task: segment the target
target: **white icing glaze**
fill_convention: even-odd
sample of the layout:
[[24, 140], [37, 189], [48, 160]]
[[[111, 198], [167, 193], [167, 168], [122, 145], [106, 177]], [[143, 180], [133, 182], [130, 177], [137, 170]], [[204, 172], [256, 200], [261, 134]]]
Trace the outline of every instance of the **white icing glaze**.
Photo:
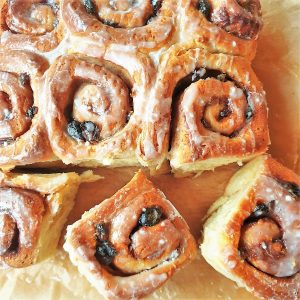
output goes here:
[[[30, 249], [36, 246], [35, 245], [39, 232], [39, 228], [44, 211], [44, 206], [42, 198], [38, 195], [30, 191], [17, 189], [18, 188], [4, 188], [0, 188], [0, 216], [2, 216], [0, 219], [0, 261], [5, 261], [8, 265], [10, 260], [6, 260], [5, 252], [9, 251], [9, 247], [15, 235], [15, 228], [17, 228], [19, 236], [18, 241], [18, 248], [15, 254], [17, 260], [19, 252], [22, 258], [26, 253], [26, 257], [35, 253]], [[8, 245], [5, 241], [5, 236], [10, 240]], [[30, 252], [23, 252], [28, 251]]]
[[11, 0], [8, 5], [8, 10], [5, 17], [3, 13], [4, 24], [4, 28], [8, 27], [10, 29], [2, 32], [0, 38], [1, 46], [11, 49], [29, 50], [38, 53], [44, 53], [56, 48], [63, 33], [63, 26], [59, 20], [59, 2], [52, 0], [46, 1], [42, 3], [35, 1]]
[[[126, 86], [119, 77], [111, 75], [108, 77], [105, 71], [97, 74], [100, 77], [102, 77], [102, 81], [96, 85], [87, 83], [80, 86], [74, 96], [73, 111], [73, 118], [81, 122], [86, 121], [90, 121], [99, 126], [100, 130], [101, 137], [106, 138], [111, 136], [122, 128], [125, 124], [127, 115], [129, 111], [129, 92]], [[83, 74], [78, 74], [79, 76], [83, 76]]]
[[99, 7], [98, 14], [100, 19], [114, 23], [115, 23], [122, 27], [129, 27], [143, 26], [151, 15], [153, 10], [150, 0], [139, 0], [135, 1], [129, 0], [112, 0], [108, 1], [103, 1]]
[[265, 175], [264, 174], [255, 187], [255, 195], [257, 199], [262, 199], [264, 203], [275, 202], [274, 207], [274, 214], [278, 216], [280, 225], [283, 232], [283, 238], [285, 246], [287, 252], [284, 258], [280, 258], [275, 262], [273, 267], [276, 272], [275, 276], [280, 277], [288, 277], [300, 271], [300, 234], [299, 219], [300, 205], [299, 198], [291, 194], [275, 179]]
[[[0, 118], [0, 138], [4, 139], [9, 138], [15, 139], [17, 137], [22, 133], [26, 132], [30, 126], [30, 121], [25, 115], [28, 109], [32, 104], [32, 94], [29, 88], [20, 85], [19, 80], [17, 75], [6, 72], [0, 72], [0, 88], [1, 92], [0, 96], [0, 109], [3, 109], [4, 118]], [[7, 98], [3, 95], [7, 95]]]
[[[66, 241], [63, 248], [69, 253], [71, 260], [99, 292], [113, 299], [134, 299], [146, 295], [165, 282], [181, 260], [187, 243], [182, 227], [176, 228], [172, 221], [178, 213], [169, 201], [163, 198], [159, 199], [160, 192], [152, 187], [141, 188], [142, 184], [138, 186], [125, 187], [112, 198], [108, 199], [84, 214], [83, 218], [67, 228]], [[113, 275], [95, 259], [95, 244], [90, 239], [94, 239], [95, 230], [94, 224], [104, 222], [109, 230], [108, 239], [117, 252], [112, 263], [115, 268], [122, 272], [122, 276]], [[137, 223], [141, 213], [150, 206], [160, 206], [166, 218], [154, 226], [146, 227], [137, 227]], [[111, 207], [111, 212], [107, 214], [107, 207]], [[152, 193], [159, 193], [155, 198]], [[132, 219], [132, 215], [137, 216]]]
[[231, 0], [211, 0], [210, 3], [212, 11], [211, 16], [211, 21], [221, 28], [232, 34], [244, 39], [256, 39], [259, 28], [261, 24], [260, 15], [260, 5], [259, 1], [254, 1], [248, 10], [237, 1]]
[[[40, 3], [33, 3], [34, 1], [13, 0], [14, 1], [10, 1], [8, 8], [7, 19], [6, 21], [11, 30], [18, 33], [33, 34], [44, 34], [50, 32], [54, 29], [55, 16], [55, 12], [52, 10], [51, 6]], [[20, 10], [20, 4], [23, 7]]]
[[[152, 15], [153, 9], [150, 1], [136, 1], [132, 3], [128, 1], [114, 2], [104, 1], [97, 8], [97, 13], [101, 19], [109, 23], [118, 23], [122, 28], [114, 28], [110, 26], [104, 25], [101, 21], [97, 21], [81, 7], [79, 10], [74, 0], [63, 1], [63, 17], [66, 22], [68, 28], [73, 32], [88, 33], [83, 37], [91, 43], [97, 43], [100, 47], [105, 44], [128, 45], [132, 45], [138, 48], [144, 48], [149, 49], [154, 48], [160, 43], [167, 39], [172, 30], [174, 16], [170, 17], [166, 16], [162, 16], [165, 10], [172, 11], [174, 3], [169, 1], [170, 7], [160, 9], [159, 16], [151, 19], [150, 23], [145, 25], [148, 18]], [[91, 30], [97, 26], [98, 31]]]
[[50, 64], [54, 63], [55, 59], [60, 56], [68, 53], [70, 48], [70, 41], [71, 39], [69, 33], [66, 33], [63, 39], [59, 44], [59, 45], [52, 50], [43, 54], [48, 60]]
[[[232, 83], [223, 83], [215, 79], [207, 79], [205, 80], [200, 80], [190, 85], [184, 92], [182, 96], [182, 101], [180, 105], [183, 113], [190, 137], [195, 145], [199, 146], [207, 141], [213, 141], [219, 147], [219, 151], [225, 151], [226, 143], [217, 133], [207, 130], [204, 132], [199, 131], [202, 117], [214, 128], [229, 135], [232, 132], [243, 127], [245, 122], [245, 115], [246, 100], [242, 90], [232, 85]], [[221, 98], [226, 96], [228, 108], [230, 109], [230, 115], [222, 120], [218, 120], [218, 116], [222, 108], [223, 107], [216, 107], [217, 111], [215, 109], [215, 104], [211, 102], [214, 96]], [[206, 143], [207, 147], [206, 151], [209, 151], [210, 143]]]

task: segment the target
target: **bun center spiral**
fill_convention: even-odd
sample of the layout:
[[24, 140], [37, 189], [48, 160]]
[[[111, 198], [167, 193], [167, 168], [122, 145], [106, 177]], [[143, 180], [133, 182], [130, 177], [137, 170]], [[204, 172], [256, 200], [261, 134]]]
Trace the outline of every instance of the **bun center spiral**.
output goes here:
[[32, 250], [35, 246], [40, 228], [41, 223], [45, 209], [42, 196], [32, 191], [16, 188], [4, 187], [0, 189], [0, 202], [1, 206], [0, 213], [0, 262], [2, 261], [12, 267], [19, 266], [20, 261], [25, 265], [29, 265], [33, 259]]
[[17, 233], [17, 228], [15, 220], [8, 214], [4, 213], [0, 213], [0, 255], [4, 255], [7, 251], [13, 247], [13, 240]]
[[57, 23], [57, 19], [56, 14], [59, 7], [53, 1], [49, 1], [29, 0], [14, 0], [9, 2], [8, 9], [6, 19], [6, 23], [10, 30], [16, 33], [28, 34], [35, 35], [42, 35], [55, 29]]
[[[111, 241], [114, 245], [117, 253], [112, 264], [125, 274], [135, 274], [155, 267], [163, 261], [168, 259], [175, 250], [180, 246], [181, 238], [180, 232], [176, 228], [172, 222], [164, 216], [163, 208], [144, 203], [145, 207], [135, 204], [143, 200], [138, 196], [136, 201], [128, 207], [123, 209], [117, 217], [112, 221], [111, 230]], [[155, 220], [153, 220], [153, 209], [161, 215]], [[122, 223], [126, 223], [126, 227], [121, 230], [117, 227]], [[147, 242], [151, 239], [151, 243]]]
[[32, 91], [29, 84], [29, 77], [25, 74], [18, 75], [6, 72], [0, 72], [0, 139], [2, 142], [8, 142], [12, 141], [21, 135], [28, 130], [31, 124], [31, 120], [27, 114], [29, 110], [33, 103], [33, 96]]
[[186, 122], [191, 126], [191, 130], [196, 125], [195, 131], [198, 132], [208, 131], [218, 133], [224, 136], [233, 137], [237, 135], [240, 130], [244, 127], [247, 121], [247, 114], [248, 104], [246, 96], [241, 88], [235, 86], [235, 83], [231, 81], [223, 81], [209, 76], [208, 78], [199, 80], [193, 83], [185, 89], [181, 97], [181, 101], [183, 104], [183, 108], [186, 118]]
[[261, 182], [256, 189], [256, 193], [257, 205], [251, 215], [245, 222], [242, 228], [240, 243], [240, 250], [244, 258], [254, 266], [264, 272], [277, 277], [286, 277], [294, 275], [300, 271], [300, 239], [297, 233], [300, 224], [299, 220], [300, 204], [299, 200], [300, 192], [300, 188], [293, 183], [281, 182], [269, 177], [264, 178], [265, 186]]
[[244, 39], [252, 39], [256, 37], [261, 27], [260, 13], [260, 4], [259, 0], [199, 0], [198, 3], [198, 9], [211, 21], [222, 28], [226, 31], [232, 34]]
[[[58, 88], [56, 85], [50, 86], [54, 103], [57, 105], [62, 117], [59, 120], [59, 126], [64, 127], [63, 130], [67, 132], [68, 136], [79, 142], [88, 142], [93, 144], [112, 136], [122, 129], [126, 124], [129, 111], [130, 111], [131, 99], [127, 85], [124, 80], [104, 65], [98, 65], [89, 63], [74, 56], [61, 57], [62, 66], [59, 66], [57, 71], [54, 66], [53, 80], [51, 82], [59, 82]], [[60, 122], [62, 118], [65, 122]]]
[[99, 18], [103, 21], [108, 25], [114, 25], [119, 27], [130, 28], [137, 27], [145, 25], [148, 20], [154, 13], [154, 9], [150, 0], [113, 0], [111, 1], [106, 0], [100, 1], [96, 3]]
[[82, 84], [76, 92], [74, 96], [73, 113], [73, 118], [80, 122], [89, 121], [94, 123], [99, 129], [101, 133], [101, 138], [107, 138], [111, 136], [119, 130], [125, 125], [127, 113], [129, 112], [129, 94], [128, 89], [124, 82], [119, 77], [102, 71], [103, 75], [106, 73], [106, 77], [103, 76], [103, 81], [98, 85], [87, 83]]

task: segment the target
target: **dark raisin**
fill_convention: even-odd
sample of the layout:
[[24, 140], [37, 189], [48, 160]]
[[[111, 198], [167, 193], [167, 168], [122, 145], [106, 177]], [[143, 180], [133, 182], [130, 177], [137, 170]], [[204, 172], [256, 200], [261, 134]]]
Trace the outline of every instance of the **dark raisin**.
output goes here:
[[153, 15], [156, 16], [162, 5], [162, 0], [151, 0], [151, 2], [153, 9]]
[[224, 82], [226, 81], [226, 76], [228, 76], [224, 73], [217, 75], [216, 79], [217, 77], [217, 80]]
[[253, 110], [250, 106], [249, 104], [246, 110], [245, 115], [245, 116], [247, 120], [251, 119], [253, 115]]
[[218, 118], [219, 122], [220, 121], [224, 118], [228, 117], [232, 112], [228, 106], [227, 106], [221, 111], [220, 112]]
[[101, 20], [102, 23], [108, 26], [116, 28], [120, 28], [120, 25], [119, 24], [109, 20]]
[[96, 7], [93, 1], [94, 0], [83, 0], [83, 4], [87, 12], [87, 13], [92, 14], [96, 14]]
[[34, 106], [31, 107], [27, 110], [26, 115], [28, 118], [33, 119], [34, 115], [36, 115], [38, 112], [38, 107]]
[[151, 15], [148, 19], [145, 24], [146, 25], [152, 22], [154, 19], [158, 14], [160, 9], [161, 9], [162, 5], [162, 0], [151, 0], [151, 4], [153, 9], [153, 11]]
[[106, 265], [110, 265], [112, 262], [117, 253], [113, 246], [112, 245], [109, 241], [99, 241], [96, 245], [96, 251], [95, 256], [98, 261], [102, 264]]
[[8, 251], [9, 252], [15, 252], [17, 251], [19, 247], [19, 243], [20, 235], [19, 230], [16, 225], [15, 231], [14, 229], [14, 234], [9, 248]]
[[98, 241], [105, 240], [107, 237], [107, 231], [105, 227], [105, 224], [103, 223], [99, 223], [98, 225], [97, 223], [95, 227], [96, 231], [96, 237]]
[[139, 225], [144, 226], [153, 226], [157, 224], [161, 221], [162, 217], [162, 212], [160, 208], [156, 206], [151, 207], [145, 208], [141, 215], [139, 219]]
[[300, 186], [297, 186], [292, 190], [294, 195], [298, 197], [300, 197]]
[[227, 137], [231, 138], [234, 138], [238, 136], [239, 132], [239, 130], [237, 130], [233, 132]]
[[250, 218], [259, 218], [267, 216], [269, 212], [269, 206], [267, 204], [261, 203], [263, 204], [258, 204], [255, 208], [251, 215], [250, 214]]
[[82, 134], [81, 123], [75, 120], [69, 122], [67, 126], [67, 131], [70, 136], [74, 139], [80, 141], [84, 141], [83, 135]]
[[205, 68], [201, 68], [197, 70], [195, 70], [193, 71], [191, 79], [192, 82], [195, 82], [202, 78], [205, 74], [206, 73], [206, 69]]
[[29, 75], [25, 73], [21, 73], [19, 76], [19, 81], [22, 86], [24, 86], [28, 84], [29, 84], [30, 80], [30, 79]]
[[207, 0], [199, 0], [198, 3], [198, 7], [197, 7], [199, 11], [201, 11], [207, 19], [210, 17], [211, 9], [210, 5]]
[[292, 194], [298, 197], [300, 197], [300, 186], [297, 185], [297, 184], [290, 182], [283, 182], [280, 184]]
[[275, 200], [270, 200], [272, 201], [268, 202], [269, 211], [274, 211], [276, 203]]
[[100, 131], [97, 125], [90, 121], [84, 121], [86, 122], [82, 122], [80, 126], [81, 128], [82, 134], [82, 138], [83, 136], [84, 140], [89, 142], [92, 143], [98, 142], [100, 139]]
[[100, 139], [100, 131], [97, 125], [90, 121], [81, 122], [74, 120], [70, 122], [69, 122], [67, 126], [67, 131], [70, 136], [76, 140], [81, 141], [93, 143], [98, 142]]
[[207, 121], [203, 118], [202, 117], [201, 122], [206, 129], [211, 129], [211, 128]]

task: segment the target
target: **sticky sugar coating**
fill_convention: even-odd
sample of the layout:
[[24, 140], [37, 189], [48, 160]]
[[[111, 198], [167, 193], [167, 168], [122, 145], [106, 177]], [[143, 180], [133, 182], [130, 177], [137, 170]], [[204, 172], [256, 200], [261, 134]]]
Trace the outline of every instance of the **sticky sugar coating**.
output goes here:
[[267, 155], [262, 155], [248, 163], [231, 178], [223, 196], [212, 205], [208, 212], [208, 218], [204, 225], [204, 238], [201, 247], [201, 251], [206, 261], [218, 271], [241, 286], [245, 288], [256, 296], [267, 299], [296, 299], [300, 286], [300, 250], [299, 217], [300, 205], [298, 193], [300, 182], [299, 176]]
[[195, 242], [190, 233], [186, 223], [171, 204], [159, 190], [155, 188], [151, 182], [147, 180], [146, 176], [140, 171], [127, 185], [110, 198], [105, 200], [84, 214], [82, 218], [67, 229], [67, 238], [64, 247], [69, 254], [72, 262], [78, 267], [80, 272], [93, 284], [100, 293], [111, 299], [131, 299], [135, 297], [139, 298], [148, 295], [165, 282], [179, 267], [184, 265], [195, 256]]

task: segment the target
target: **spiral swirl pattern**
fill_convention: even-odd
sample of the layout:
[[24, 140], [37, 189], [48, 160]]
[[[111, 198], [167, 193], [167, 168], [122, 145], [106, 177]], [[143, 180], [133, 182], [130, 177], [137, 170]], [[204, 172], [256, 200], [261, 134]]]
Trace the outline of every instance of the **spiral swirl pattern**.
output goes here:
[[106, 0], [99, 4], [98, 5], [98, 15], [101, 20], [105, 20], [106, 24], [115, 24], [120, 27], [132, 28], [145, 25], [150, 17], [154, 13], [154, 9], [150, 0], [144, 1], [119, 0], [109, 1]]
[[212, 54], [195, 49], [184, 52], [175, 49], [169, 52], [162, 64], [161, 72], [154, 96], [160, 106], [160, 111], [165, 111], [168, 104], [173, 102], [173, 131], [170, 154], [172, 167], [176, 170], [181, 170], [194, 172], [207, 169], [212, 169], [220, 164], [225, 162], [217, 160], [226, 157], [227, 163], [253, 156], [265, 151], [269, 140], [266, 124], [267, 113], [263, 90], [253, 72], [245, 62], [241, 59], [219, 54]]
[[[181, 97], [183, 112], [187, 115], [192, 112], [195, 116], [198, 127], [198, 132], [205, 131], [212, 131], [225, 136], [232, 136], [245, 126], [246, 122], [246, 110], [248, 106], [246, 96], [243, 91], [235, 86], [232, 81], [222, 82], [214, 78], [209, 78], [205, 80], [200, 80], [190, 85], [183, 93]], [[207, 133], [203, 133], [204, 136]]]
[[246, 220], [242, 229], [240, 244], [241, 255], [250, 263], [263, 272], [278, 277], [288, 277], [297, 274], [300, 270], [300, 240], [298, 236], [299, 232], [299, 220], [300, 204], [299, 200], [300, 194], [300, 186], [293, 182], [283, 182], [273, 177], [267, 176], [263, 176], [255, 188], [256, 207], [250, 217]]
[[[178, 214], [174, 208], [140, 171], [127, 185], [111, 198], [106, 200], [86, 213], [81, 219], [68, 228], [67, 238], [64, 248], [69, 252], [71, 260], [78, 266], [80, 271], [91, 281], [96, 283], [96, 288], [103, 293], [102, 287], [105, 286], [105, 295], [111, 298], [119, 298], [130, 299], [134, 297], [142, 297], [148, 294], [162, 284], [172, 275], [176, 268], [193, 258], [196, 252], [196, 245], [185, 222]], [[97, 277], [97, 282], [93, 280]]]
[[254, 58], [256, 50], [258, 33], [261, 31], [262, 25], [260, 1], [256, 0], [206, 0], [183, 0], [182, 4], [183, 8], [180, 23], [180, 30], [185, 42], [191, 47], [199, 46], [207, 48], [212, 52], [223, 53], [242, 56], [250, 60]]
[[138, 135], [141, 132], [144, 106], [144, 100], [152, 83], [154, 70], [149, 59], [143, 56], [139, 57], [130, 53], [125, 53], [118, 55], [113, 51], [107, 51], [104, 59], [96, 59], [85, 56], [67, 55], [60, 58], [52, 65], [45, 79], [45, 85], [44, 94], [47, 100], [44, 113], [52, 147], [56, 155], [67, 163], [87, 163], [92, 162], [102, 165], [118, 164], [119, 160], [130, 165], [138, 164], [138, 158], [135, 152]]
[[118, 0], [108, 1], [104, 0], [95, 2], [91, 0], [82, 1], [76, 0], [64, 0], [62, 3], [62, 16], [68, 28], [72, 33], [74, 37], [84, 38], [86, 43], [95, 47], [106, 47], [109, 45], [120, 45], [134, 47], [146, 52], [156, 49], [164, 45], [170, 39], [174, 25], [174, 18], [173, 13], [175, 10], [176, 2], [172, 0], [154, 1], [140, 1]]
[[267, 155], [263, 155], [253, 160], [236, 173], [229, 182], [224, 195], [212, 205], [208, 212], [209, 217], [204, 225], [204, 236], [201, 248], [203, 256], [213, 267], [226, 276], [253, 293], [258, 297], [268, 299], [297, 299], [300, 286], [300, 254], [299, 221], [300, 205], [299, 201], [300, 193], [300, 177]]
[[[83, 60], [67, 56], [59, 60], [58, 71], [54, 70], [54, 76], [50, 79], [54, 84], [49, 86], [52, 93], [53, 104], [58, 106], [60, 110], [64, 114], [73, 99], [73, 108], [71, 110], [71, 115], [65, 117], [65, 121], [63, 125], [67, 128], [66, 123], [72, 119], [81, 122], [88, 121], [96, 125], [100, 132], [99, 140], [110, 137], [125, 126], [127, 114], [130, 112], [130, 105], [129, 92], [127, 87], [120, 77], [116, 75], [103, 66], [89, 63]], [[70, 94], [75, 96], [72, 100], [69, 96]]]
[[0, 30], [1, 36], [1, 45], [6, 48], [13, 49], [24, 49], [34, 51], [47, 52], [55, 48], [59, 43], [63, 37], [63, 26], [59, 19], [59, 11], [60, 3], [58, 0], [52, 1], [31, 0], [26, 1], [20, 0], [12, 0], [8, 1], [3, 1], [1, 12], [1, 26]]
[[35, 192], [28, 190], [18, 188], [2, 187], [0, 189], [0, 263], [3, 263], [11, 267], [24, 267], [30, 265], [35, 257], [34, 251], [37, 241], [43, 216], [45, 209], [42, 196]]
[[0, 126], [0, 138], [3, 142], [13, 140], [20, 136], [23, 133], [29, 129], [30, 125], [30, 118], [26, 118], [26, 114], [30, 108], [33, 104], [33, 98], [32, 91], [28, 85], [27, 86], [23, 85], [20, 81], [20, 76], [13, 74], [5, 72], [0, 72], [0, 88], [1, 92], [0, 97], [0, 108], [2, 112], [2, 116]]
[[261, 22], [260, 1], [256, 0], [242, 0], [218, 1], [212, 0], [214, 1], [210, 1], [211, 9], [211, 21], [225, 30], [230, 33], [244, 39], [252, 39], [257, 37], [259, 31], [261, 26]]
[[[39, 160], [43, 161], [51, 158], [52, 154], [39, 109], [40, 104], [37, 95], [37, 83], [45, 71], [48, 67], [47, 61], [39, 56], [29, 52], [15, 50], [11, 50], [8, 54], [4, 51], [0, 52], [0, 165], [27, 164]], [[18, 64], [14, 64], [17, 60]]]

